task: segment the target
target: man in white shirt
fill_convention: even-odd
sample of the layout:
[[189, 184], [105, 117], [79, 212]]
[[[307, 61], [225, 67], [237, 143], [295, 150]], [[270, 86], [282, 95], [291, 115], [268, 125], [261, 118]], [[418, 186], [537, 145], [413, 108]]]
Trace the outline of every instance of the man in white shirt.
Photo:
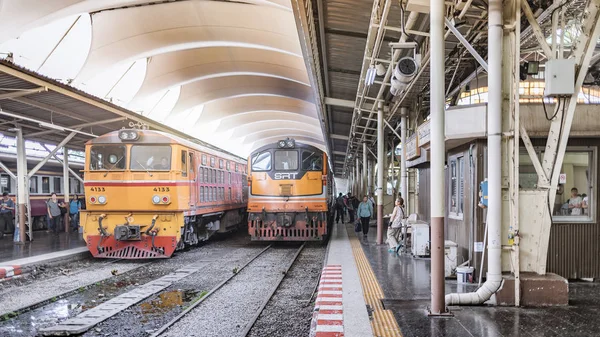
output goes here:
[[571, 215], [573, 215], [577, 216], [582, 215], [582, 199], [578, 194], [578, 190], [574, 186], [571, 190], [571, 197], [568, 202], [569, 206], [568, 206], [571, 211]]

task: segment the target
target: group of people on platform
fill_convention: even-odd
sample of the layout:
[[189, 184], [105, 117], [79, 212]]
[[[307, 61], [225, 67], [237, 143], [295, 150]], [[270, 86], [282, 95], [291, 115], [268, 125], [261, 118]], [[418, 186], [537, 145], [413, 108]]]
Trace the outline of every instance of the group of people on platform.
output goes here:
[[[369, 230], [369, 222], [375, 216], [374, 209], [375, 201], [373, 196], [365, 195], [360, 203], [355, 196], [348, 192], [345, 196], [341, 192], [335, 200], [335, 220], [338, 225], [341, 220], [343, 224], [345, 215], [347, 212], [350, 223], [355, 223], [355, 231], [358, 232], [362, 231], [364, 237], [366, 238]], [[403, 223], [407, 218], [406, 212], [404, 208], [404, 200], [399, 194], [395, 202], [394, 209], [390, 217], [387, 233], [387, 241], [390, 252], [396, 252], [401, 248], [402, 232]]]
[[[86, 208], [85, 207], [78, 195], [74, 195], [68, 205], [63, 201], [58, 200], [56, 193], [52, 193], [51, 198], [46, 202], [48, 230], [56, 235], [64, 228], [65, 218], [68, 213], [70, 226], [72, 231], [77, 231], [79, 224], [79, 215], [81, 210]], [[16, 208], [15, 203], [9, 196], [8, 192], [3, 192], [0, 201], [0, 239], [7, 233], [12, 233], [15, 229], [15, 225], [14, 220]]]

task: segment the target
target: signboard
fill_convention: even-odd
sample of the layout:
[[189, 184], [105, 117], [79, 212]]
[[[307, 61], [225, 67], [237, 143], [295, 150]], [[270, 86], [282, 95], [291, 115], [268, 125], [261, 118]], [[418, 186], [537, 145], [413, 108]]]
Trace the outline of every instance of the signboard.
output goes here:
[[430, 121], [426, 121], [417, 128], [417, 132], [419, 141], [419, 146], [428, 148], [430, 147], [425, 145], [429, 145], [430, 141]]
[[475, 242], [474, 245], [474, 252], [483, 252], [484, 248], [484, 243], [482, 242]]
[[407, 141], [405, 152], [406, 156], [406, 159], [409, 160], [420, 156], [420, 150], [418, 142], [418, 133], [414, 133]]
[[0, 178], [0, 185], [3, 187], [8, 187], [8, 177], [4, 176]]
[[561, 173], [559, 176], [559, 184], [566, 184], [567, 182], [567, 177], [566, 173]]

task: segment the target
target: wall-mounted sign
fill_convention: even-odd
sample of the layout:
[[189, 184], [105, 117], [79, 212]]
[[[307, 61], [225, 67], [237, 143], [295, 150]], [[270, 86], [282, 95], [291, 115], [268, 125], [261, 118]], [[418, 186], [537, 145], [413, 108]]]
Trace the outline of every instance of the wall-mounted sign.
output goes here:
[[411, 135], [407, 141], [405, 152], [406, 154], [406, 159], [409, 160], [420, 156], [420, 150], [418, 142], [418, 133], [413, 133], [415, 134]]
[[422, 124], [417, 128], [417, 132], [419, 141], [419, 145], [420, 147], [429, 148], [430, 138], [430, 121], [426, 121], [426, 122]]
[[474, 245], [474, 252], [483, 252], [484, 248], [484, 243], [482, 242], [475, 242]]
[[8, 177], [4, 177], [4, 176], [0, 178], [0, 185], [3, 187], [8, 187]]
[[559, 176], [559, 184], [566, 184], [567, 182], [567, 177], [566, 173], [561, 173]]

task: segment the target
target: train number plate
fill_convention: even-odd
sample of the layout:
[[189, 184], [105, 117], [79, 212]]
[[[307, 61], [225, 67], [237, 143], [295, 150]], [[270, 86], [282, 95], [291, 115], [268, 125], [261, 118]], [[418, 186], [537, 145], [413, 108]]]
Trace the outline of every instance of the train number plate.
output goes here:
[[106, 191], [104, 187], [92, 187], [89, 189], [93, 192], [104, 192]]
[[152, 190], [155, 192], [169, 192], [170, 190], [170, 188], [168, 187], [156, 187]]

